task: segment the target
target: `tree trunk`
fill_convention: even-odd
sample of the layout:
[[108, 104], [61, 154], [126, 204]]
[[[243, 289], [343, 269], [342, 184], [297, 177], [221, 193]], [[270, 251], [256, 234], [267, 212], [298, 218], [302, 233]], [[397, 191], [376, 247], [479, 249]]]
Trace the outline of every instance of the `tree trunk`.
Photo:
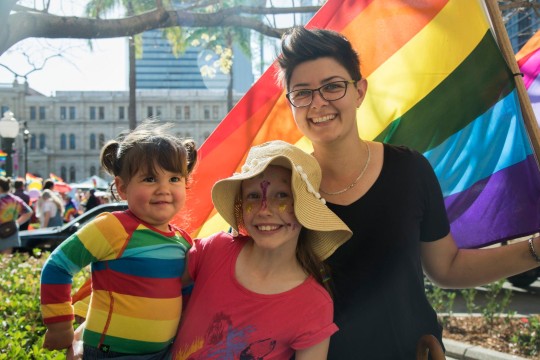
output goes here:
[[130, 130], [135, 129], [137, 125], [136, 112], [136, 85], [135, 62], [135, 49], [134, 38], [132, 35], [129, 39], [129, 101], [128, 112], [129, 126]]
[[[129, 64], [129, 104], [128, 109], [129, 129], [131, 130], [135, 129], [137, 125], [136, 104], [136, 75], [135, 66], [136, 60], [135, 37], [130, 35], [129, 40], [128, 50]], [[127, 7], [127, 15], [132, 16], [134, 12], [132, 3], [128, 0]]]
[[[230, 69], [229, 76], [229, 82], [227, 88], [227, 111], [229, 112], [232, 110], [233, 106], [233, 74], [234, 74], [233, 70], [233, 66], [232, 64]], [[227, 38], [227, 45], [233, 52], [232, 35], [229, 31]], [[233, 55], [234, 57], [234, 52]]]

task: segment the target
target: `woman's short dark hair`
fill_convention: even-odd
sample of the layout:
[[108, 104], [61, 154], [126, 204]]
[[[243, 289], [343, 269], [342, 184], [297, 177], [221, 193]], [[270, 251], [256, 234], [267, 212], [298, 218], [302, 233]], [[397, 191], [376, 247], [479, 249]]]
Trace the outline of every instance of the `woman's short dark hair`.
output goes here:
[[361, 80], [360, 63], [358, 54], [353, 48], [348, 39], [340, 33], [331, 30], [319, 29], [309, 29], [299, 26], [291, 29], [283, 35], [281, 47], [282, 52], [277, 61], [279, 67], [278, 74], [278, 82], [288, 91], [292, 74], [296, 66], [304, 62], [325, 57], [329, 57], [335, 60], [347, 70], [352, 80]]

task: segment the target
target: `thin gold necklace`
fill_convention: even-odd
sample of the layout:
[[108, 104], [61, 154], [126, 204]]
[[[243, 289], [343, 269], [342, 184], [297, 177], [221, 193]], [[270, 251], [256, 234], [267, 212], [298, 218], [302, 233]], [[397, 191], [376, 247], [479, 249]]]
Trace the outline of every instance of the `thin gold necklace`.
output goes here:
[[354, 187], [358, 182], [364, 174], [368, 167], [370, 161], [371, 155], [370, 148], [367, 142], [365, 141], [363, 142], [365, 143], [367, 150], [367, 154], [368, 154], [366, 162], [361, 172], [357, 178], [349, 185], [345, 188], [341, 190], [334, 192], [327, 192], [320, 188], [320, 192], [326, 195], [338, 195], [346, 192]]

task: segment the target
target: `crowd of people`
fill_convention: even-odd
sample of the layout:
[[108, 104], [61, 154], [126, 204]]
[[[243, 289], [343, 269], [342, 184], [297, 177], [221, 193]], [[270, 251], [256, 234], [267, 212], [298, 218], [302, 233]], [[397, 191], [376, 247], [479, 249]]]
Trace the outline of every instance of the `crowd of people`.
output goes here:
[[34, 191], [31, 196], [24, 179], [18, 178], [13, 181], [9, 178], [0, 176], [0, 251], [5, 254], [11, 253], [14, 247], [20, 247], [19, 231], [24, 230], [60, 226], [72, 220], [81, 214], [103, 203], [110, 201], [109, 197], [105, 192], [101, 192], [98, 197], [95, 189], [84, 190], [77, 189], [69, 193], [56, 191], [54, 186], [55, 182], [51, 179], [44, 180], [38, 195]]

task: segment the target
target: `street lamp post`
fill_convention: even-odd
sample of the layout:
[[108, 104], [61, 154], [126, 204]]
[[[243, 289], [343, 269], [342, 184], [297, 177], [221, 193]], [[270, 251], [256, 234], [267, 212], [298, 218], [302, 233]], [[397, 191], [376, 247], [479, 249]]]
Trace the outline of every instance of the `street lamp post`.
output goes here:
[[3, 150], [7, 153], [6, 162], [6, 177], [11, 177], [13, 173], [13, 160], [12, 162], [13, 144], [15, 139], [19, 132], [19, 124], [14, 117], [12, 112], [7, 111], [2, 115], [4, 115], [0, 120], [0, 135], [2, 138], [2, 146]]
[[28, 143], [30, 136], [30, 132], [28, 128], [27, 127], [27, 121], [24, 121], [23, 139], [24, 143], [24, 174], [23, 178], [26, 178], [26, 174], [28, 173]]

